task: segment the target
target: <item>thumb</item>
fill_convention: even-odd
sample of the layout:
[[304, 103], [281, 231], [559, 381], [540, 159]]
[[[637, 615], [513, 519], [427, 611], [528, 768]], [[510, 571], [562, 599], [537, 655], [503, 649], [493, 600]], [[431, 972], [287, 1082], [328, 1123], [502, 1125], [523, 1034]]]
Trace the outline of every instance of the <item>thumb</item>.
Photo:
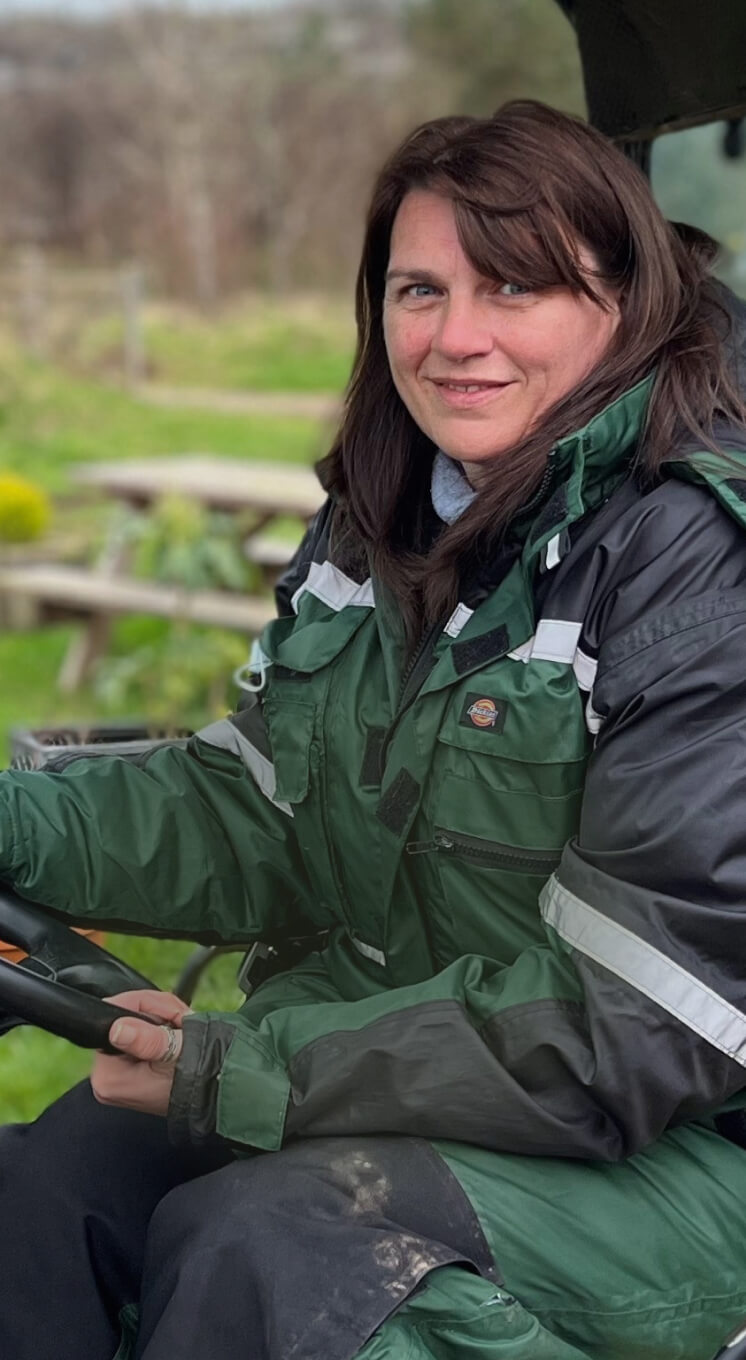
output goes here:
[[110, 1042], [117, 1048], [131, 1057], [144, 1062], [160, 1062], [170, 1053], [173, 1034], [178, 1040], [178, 1050], [172, 1054], [174, 1061], [182, 1044], [182, 1034], [164, 1025], [157, 1026], [135, 1020], [126, 1019], [114, 1021], [109, 1033]]

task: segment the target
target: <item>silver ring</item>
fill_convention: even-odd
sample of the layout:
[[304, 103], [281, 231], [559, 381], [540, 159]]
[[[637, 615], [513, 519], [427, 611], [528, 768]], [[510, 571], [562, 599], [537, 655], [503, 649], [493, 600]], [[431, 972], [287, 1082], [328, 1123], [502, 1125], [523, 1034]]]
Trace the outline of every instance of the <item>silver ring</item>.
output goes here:
[[178, 1030], [170, 1026], [162, 1026], [161, 1028], [166, 1029], [168, 1037], [168, 1046], [164, 1055], [160, 1058], [156, 1060], [159, 1064], [170, 1064], [176, 1061], [180, 1051], [180, 1044], [179, 1042], [180, 1034]]

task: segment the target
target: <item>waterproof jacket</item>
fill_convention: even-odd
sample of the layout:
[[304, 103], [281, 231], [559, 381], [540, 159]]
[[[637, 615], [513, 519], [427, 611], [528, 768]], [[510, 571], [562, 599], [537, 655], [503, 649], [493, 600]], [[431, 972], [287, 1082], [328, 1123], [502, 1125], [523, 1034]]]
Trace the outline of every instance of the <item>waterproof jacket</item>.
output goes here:
[[720, 456], [685, 448], [655, 489], [642, 490], [631, 470], [651, 383], [645, 381], [556, 448], [546, 494], [509, 555], [408, 658], [399, 612], [375, 580], [355, 580], [334, 562], [334, 507], [322, 511], [286, 581], [287, 612], [268, 625], [255, 658], [255, 685], [237, 714], [204, 729], [186, 749], [158, 748], [140, 759], [63, 757], [51, 772], [10, 772], [0, 777], [0, 872], [24, 894], [75, 920], [214, 941], [328, 931], [323, 950], [264, 985], [237, 1015], [207, 1013], [188, 1017], [171, 1110], [175, 1133], [197, 1140], [216, 1132], [240, 1145], [276, 1150], [287, 1137], [392, 1132], [461, 1141], [503, 1151], [616, 1160], [656, 1139], [669, 1125], [720, 1111], [746, 1087], [746, 667], [746, 443], [740, 433], [719, 431]]

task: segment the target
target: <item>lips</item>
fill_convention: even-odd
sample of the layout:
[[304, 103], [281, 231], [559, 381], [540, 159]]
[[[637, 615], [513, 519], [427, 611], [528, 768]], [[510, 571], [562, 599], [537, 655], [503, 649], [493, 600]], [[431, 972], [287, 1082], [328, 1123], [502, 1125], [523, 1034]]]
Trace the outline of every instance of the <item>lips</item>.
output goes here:
[[458, 391], [489, 390], [498, 389], [509, 385], [507, 381], [503, 382], [492, 380], [485, 381], [460, 379], [454, 380], [443, 378], [432, 378], [428, 380], [436, 386]]
[[503, 392], [507, 387], [512, 386], [512, 382], [502, 382], [490, 381], [482, 382], [463, 379], [453, 380], [442, 378], [431, 378], [429, 380], [443, 404], [456, 409], [469, 408], [487, 403]]

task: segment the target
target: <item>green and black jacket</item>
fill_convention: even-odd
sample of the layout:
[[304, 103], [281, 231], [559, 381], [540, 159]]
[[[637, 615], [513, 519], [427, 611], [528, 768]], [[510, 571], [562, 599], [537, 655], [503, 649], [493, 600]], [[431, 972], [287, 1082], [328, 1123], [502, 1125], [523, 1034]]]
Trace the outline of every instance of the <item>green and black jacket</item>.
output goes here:
[[616, 1160], [649, 1143], [672, 1124], [720, 1111], [746, 1086], [746, 486], [743, 436], [721, 431], [722, 457], [686, 449], [659, 486], [643, 492], [630, 472], [650, 384], [643, 383], [554, 450], [551, 488], [507, 570], [473, 594], [408, 663], [398, 611], [373, 580], [354, 580], [333, 561], [333, 511], [322, 512], [285, 584], [290, 610], [267, 626], [256, 656], [257, 691], [234, 715], [203, 730], [186, 749], [158, 748], [142, 760], [76, 758], [49, 772], [7, 773], [0, 778], [0, 872], [24, 894], [79, 922], [218, 941], [328, 931], [325, 948], [260, 988], [240, 1013], [191, 1016], [171, 1107], [176, 1132], [197, 1139], [217, 1133], [239, 1144], [274, 1150], [291, 1137], [392, 1131], [523, 1153]]

